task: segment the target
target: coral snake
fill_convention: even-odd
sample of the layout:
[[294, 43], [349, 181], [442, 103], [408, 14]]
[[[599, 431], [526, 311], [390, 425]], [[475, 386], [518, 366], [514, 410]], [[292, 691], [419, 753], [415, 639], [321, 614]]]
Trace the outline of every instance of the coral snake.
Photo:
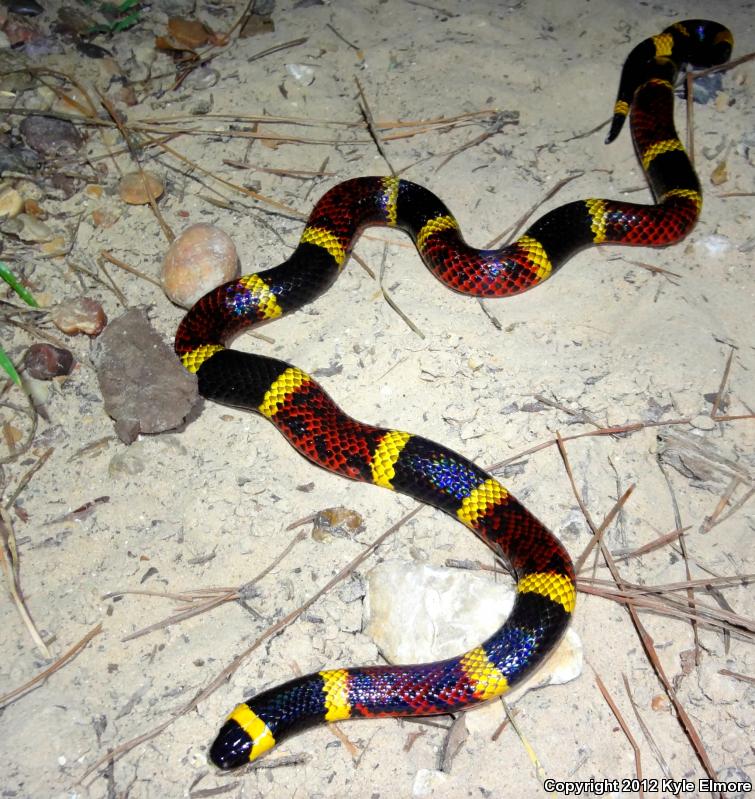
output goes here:
[[426, 188], [392, 176], [350, 179], [331, 188], [314, 207], [294, 254], [281, 265], [228, 282], [209, 292], [190, 309], [177, 330], [175, 348], [185, 368], [197, 374], [200, 394], [212, 400], [257, 412], [269, 419], [298, 451], [321, 467], [350, 478], [397, 490], [455, 516], [508, 562], [516, 578], [516, 603], [504, 625], [483, 643], [460, 656], [436, 663], [328, 669], [294, 679], [254, 696], [233, 709], [211, 747], [210, 758], [219, 768], [230, 769], [253, 760], [289, 735], [318, 723], [361, 717], [416, 716], [453, 712], [501, 695], [532, 673], [554, 648], [568, 624], [575, 605], [575, 573], [564, 546], [494, 478], [458, 454], [417, 435], [363, 424], [344, 414], [310, 375], [280, 360], [225, 348], [223, 343], [240, 330], [299, 308], [322, 294], [338, 276], [361, 230], [372, 224], [399, 228], [409, 233], [426, 265], [445, 284], [463, 294], [497, 298], [522, 292], [545, 280], [578, 250], [597, 243], [661, 247], [678, 241], [693, 227], [701, 208], [701, 187], [673, 124], [673, 85], [683, 63], [709, 67], [729, 60], [732, 34], [717, 22], [693, 20], [676, 23], [635, 47], [625, 61], [607, 143], [615, 139], [628, 115], [634, 144], [656, 202], [650, 206], [595, 198], [571, 202], [545, 214], [514, 242], [498, 250], [477, 250], [465, 243], [455, 219], [443, 203]]

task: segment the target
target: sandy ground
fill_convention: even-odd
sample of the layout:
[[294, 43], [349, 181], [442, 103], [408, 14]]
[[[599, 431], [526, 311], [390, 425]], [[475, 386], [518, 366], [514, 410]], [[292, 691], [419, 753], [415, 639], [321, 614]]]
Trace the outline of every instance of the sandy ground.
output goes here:
[[[40, 686], [2, 709], [0, 765], [2, 797], [532, 797], [544, 795], [543, 778], [583, 781], [635, 777], [635, 752], [598, 686], [601, 679], [635, 740], [649, 796], [673, 796], [652, 779], [690, 779], [685, 796], [709, 796], [698, 781], [707, 775], [666, 696], [625, 608], [612, 601], [581, 593], [574, 623], [587, 652], [584, 673], [571, 684], [530, 693], [516, 705], [518, 727], [540, 762], [539, 772], [511, 724], [492, 740], [505, 716], [500, 702], [467, 715], [469, 733], [446, 774], [438, 771], [445, 730], [390, 720], [342, 724], [340, 735], [324, 727], [291, 739], [256, 770], [224, 776], [207, 764], [206, 751], [220, 722], [237, 700], [299, 672], [378, 660], [375, 646], [357, 628], [362, 604], [350, 578], [326, 593], [281, 634], [269, 637], [194, 711], [172, 718], [275, 623], [305, 602], [414, 505], [406, 498], [331, 476], [304, 462], [264, 420], [207, 403], [184, 429], [126, 446], [113, 437], [88, 356], [88, 340], [69, 340], [80, 364], [71, 376], [54, 384], [34, 444], [24, 457], [4, 467], [5, 498], [47, 448], [54, 452], [17, 498], [14, 521], [28, 606], [56, 658], [99, 623], [103, 629], [79, 655]], [[658, 463], [658, 435], [689, 435], [753, 475], [753, 421], [710, 422], [711, 403], [733, 352], [722, 414], [745, 415], [753, 408], [752, 196], [753, 182], [752, 62], [723, 74], [722, 95], [695, 110], [696, 163], [707, 196], [701, 220], [685, 243], [662, 251], [586, 250], [543, 287], [520, 297], [485, 304], [455, 295], [432, 278], [401, 234], [371, 230], [356, 251], [377, 272], [385, 256], [384, 286], [425, 337], [416, 336], [384, 301], [375, 281], [355, 262], [318, 302], [264, 330], [273, 343], [246, 338], [238, 344], [290, 360], [310, 372], [357, 418], [423, 434], [487, 465], [513, 459], [502, 479], [579, 556], [591, 536], [553, 439], [631, 422], [692, 419], [674, 426], [641, 427], [622, 437], [588, 436], [565, 443], [577, 491], [597, 526], [631, 485], [635, 489], [604, 537], [614, 554], [638, 548], [683, 525], [692, 580], [752, 574], [753, 504], [745, 504], [706, 532], [704, 526], [732, 481], [715, 466], [707, 482]], [[151, 49], [168, 4], [155, 3], [141, 25], [110, 43], [120, 66], [162, 74], [127, 112], [129, 121], [183, 115], [211, 102], [212, 116], [191, 120], [206, 133], [176, 137], [170, 146], [211, 173], [198, 172], [163, 152], [149, 164], [168, 181], [160, 211], [175, 232], [191, 222], [213, 221], [233, 235], [247, 273], [280, 262], [296, 243], [302, 225], [213, 180], [256, 183], [262, 193], [306, 213], [325, 188], [348, 177], [389, 172], [367, 132], [334, 123], [360, 121], [354, 78], [358, 78], [376, 120], [418, 121], [494, 108], [519, 112], [519, 120], [447, 160], [446, 155], [492, 130], [478, 123], [386, 142], [388, 158], [401, 175], [429, 186], [451, 206], [471, 242], [481, 245], [502, 232], [562, 179], [580, 173], [547, 206], [586, 196], [649, 198], [627, 134], [607, 148], [601, 131], [585, 135], [611, 113], [621, 62], [634, 44], [676, 20], [711, 14], [734, 30], [738, 56], [754, 48], [752, 8], [745, 2], [646, 4], [608, 0], [413, 3], [398, 1], [276, 5], [275, 32], [235, 41], [211, 63], [221, 79], [210, 91], [188, 83], [171, 92], [171, 62]], [[755, 659], [748, 634], [701, 627], [697, 664], [690, 622], [644, 612], [640, 617], [716, 772], [755, 775], [752, 750]], [[155, 277], [168, 242], [149, 208], [119, 206], [110, 161], [101, 199], [79, 192], [66, 202], [42, 201], [54, 227], [77, 239], [68, 259], [22, 261], [30, 285], [50, 299], [83, 290], [70, 262], [92, 263], [102, 248]], [[295, 534], [287, 525], [338, 504], [359, 511], [366, 527], [358, 536], [321, 542], [308, 535], [256, 586], [257, 595], [133, 640], [124, 637], [171, 614], [176, 603], [150, 595], [104, 596], [121, 590], [181, 593], [213, 586], [241, 587], [277, 558]], [[358, 577], [385, 557], [445, 564], [449, 558], [491, 561], [490, 554], [451, 520], [428, 508], [394, 533], [355, 570]], [[22, 684], [46, 667], [5, 591], [0, 602], [3, 692]], [[687, 579], [677, 542], [618, 565], [624, 579], [664, 586]], [[154, 323], [169, 341], [182, 314], [153, 284], [114, 270], [130, 306], [149, 306]], [[259, 129], [318, 142], [264, 146], [260, 141], [223, 135], [235, 116], [264, 114], [312, 121], [312, 126], [271, 124]], [[695, 596], [701, 603], [747, 616], [754, 606], [751, 587], [736, 582]], [[45, 57], [46, 66], [76, 74], [87, 85], [102, 82], [102, 64], [70, 51]], [[234, 169], [223, 160], [245, 160], [271, 169], [324, 169], [333, 175], [312, 181]], [[198, 14], [217, 30], [227, 29], [244, 5], [226, 1]], [[114, 318], [124, 310], [112, 293], [85, 279], [84, 286]], [[2, 345], [16, 358], [32, 340], [27, 332], [5, 328]], [[90, 212], [101, 205], [122, 214], [113, 227], [95, 228]], [[107, 753], [145, 734], [148, 738], [91, 774], [86, 772]], [[286, 64], [310, 65], [315, 82], [301, 86], [286, 72]], [[301, 36], [306, 43], [256, 60], [253, 55]], [[70, 511], [107, 495], [84, 519], [62, 519]], [[746, 479], [735, 484], [724, 517], [750, 489]], [[24, 427], [24, 419], [2, 406], [0, 420]], [[583, 575], [611, 580], [602, 560]], [[713, 187], [710, 176], [723, 160], [728, 178]], [[101, 140], [91, 137], [88, 153], [104, 153]]]

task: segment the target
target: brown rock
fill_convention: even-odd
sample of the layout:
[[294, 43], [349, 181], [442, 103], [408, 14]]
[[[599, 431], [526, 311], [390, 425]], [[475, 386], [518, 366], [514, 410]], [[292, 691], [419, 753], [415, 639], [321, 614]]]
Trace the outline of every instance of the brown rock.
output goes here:
[[170, 35], [178, 44], [191, 48], [195, 48], [206, 44], [210, 39], [212, 34], [203, 23], [197, 20], [186, 19], [181, 17], [170, 17], [168, 24], [168, 31]]
[[163, 287], [168, 297], [175, 303], [188, 309], [202, 296], [210, 290], [238, 275], [238, 259], [236, 249], [232, 239], [221, 229], [209, 224], [199, 223], [189, 227], [170, 245], [164, 260], [162, 272]]
[[49, 380], [55, 377], [69, 374], [73, 368], [74, 360], [72, 353], [68, 350], [45, 343], [38, 343], [29, 347], [24, 356], [24, 365], [28, 373], [33, 377], [40, 380]]
[[[145, 170], [142, 177], [142, 172], [135, 172], [124, 175], [119, 184], [119, 194], [122, 200], [128, 204], [139, 205], [148, 204], [150, 201], [150, 194], [156, 200], [164, 193], [164, 185], [161, 179], [153, 173]], [[145, 179], [146, 179], [149, 189], [145, 185]]]
[[101, 332], [107, 323], [107, 319], [103, 309], [99, 302], [86, 297], [79, 297], [65, 300], [50, 311], [50, 319], [56, 327], [64, 333], [72, 335], [81, 333], [91, 336], [96, 336]]

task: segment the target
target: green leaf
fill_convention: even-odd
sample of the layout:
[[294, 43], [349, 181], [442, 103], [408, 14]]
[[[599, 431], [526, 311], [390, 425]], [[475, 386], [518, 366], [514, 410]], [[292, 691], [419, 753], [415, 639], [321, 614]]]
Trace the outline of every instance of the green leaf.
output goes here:
[[39, 307], [38, 303], [31, 293], [24, 287], [5, 263], [0, 261], [0, 277], [7, 282], [16, 293], [29, 305], [33, 307]]
[[129, 16], [117, 21], [112, 28], [112, 32], [119, 32], [125, 30], [135, 24], [139, 21], [139, 11], [137, 10]]
[[0, 345], [0, 365], [10, 377], [18, 386], [22, 386], [21, 380], [11, 360]]

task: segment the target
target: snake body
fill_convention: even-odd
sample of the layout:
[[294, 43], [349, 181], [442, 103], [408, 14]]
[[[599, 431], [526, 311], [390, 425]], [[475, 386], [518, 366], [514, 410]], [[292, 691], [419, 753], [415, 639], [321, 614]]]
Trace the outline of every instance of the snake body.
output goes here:
[[733, 46], [730, 31], [715, 22], [694, 20], [677, 23], [638, 45], [625, 61], [608, 141], [615, 139], [628, 115], [635, 146], [656, 202], [650, 206], [595, 198], [568, 203], [545, 214], [514, 242], [498, 250], [475, 250], [464, 241], [455, 218], [441, 201], [425, 187], [393, 177], [362, 177], [337, 184], [317, 202], [292, 257], [279, 266], [231, 281], [209, 292], [193, 306], [178, 327], [174, 347], [186, 368], [197, 374], [200, 393], [211, 400], [254, 411], [268, 418], [300, 453], [320, 466], [344, 476], [402, 492], [455, 516], [508, 562], [516, 578], [516, 603], [504, 625], [483, 643], [463, 655], [430, 664], [330, 669], [300, 677], [258, 694], [235, 707], [210, 748], [210, 758], [219, 768], [230, 769], [253, 760], [289, 735], [314, 724], [357, 717], [412, 716], [449, 713], [501, 695], [529, 675], [554, 648], [568, 624], [575, 605], [575, 576], [570, 557], [561, 543], [494, 478], [460, 455], [417, 435], [363, 424], [345, 415], [311, 376], [283, 361], [225, 348], [225, 342], [240, 330], [300, 308], [324, 292], [340, 272], [362, 228], [375, 224], [406, 230], [428, 268], [448, 286], [464, 294], [495, 298], [520, 293], [545, 280], [576, 252], [589, 245], [608, 243], [658, 247], [678, 242], [694, 224], [702, 207], [700, 185], [673, 125], [673, 85], [682, 63], [709, 66], [726, 62]]

